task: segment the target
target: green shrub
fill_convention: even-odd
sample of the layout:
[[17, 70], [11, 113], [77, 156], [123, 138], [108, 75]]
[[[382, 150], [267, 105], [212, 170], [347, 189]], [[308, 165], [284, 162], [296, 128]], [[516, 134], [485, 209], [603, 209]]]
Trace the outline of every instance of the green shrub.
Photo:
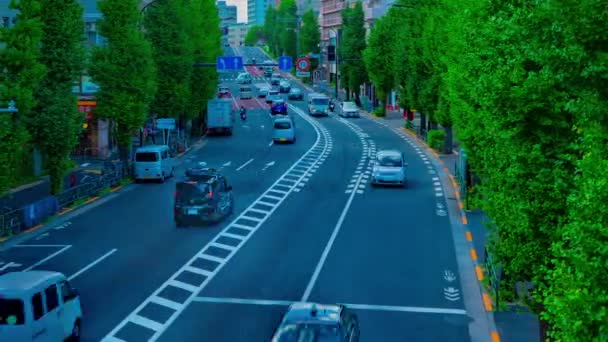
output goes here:
[[430, 130], [428, 133], [428, 143], [430, 147], [439, 152], [443, 148], [445, 140], [445, 131], [441, 130]]
[[404, 128], [405, 128], [413, 132], [415, 132], [415, 127], [413, 123], [413, 121], [407, 120], [406, 120], [404, 124]]
[[383, 108], [379, 107], [380, 108], [376, 108], [373, 112], [373, 116], [374, 115], [378, 117], [384, 117], [385, 115], [385, 110], [384, 112]]

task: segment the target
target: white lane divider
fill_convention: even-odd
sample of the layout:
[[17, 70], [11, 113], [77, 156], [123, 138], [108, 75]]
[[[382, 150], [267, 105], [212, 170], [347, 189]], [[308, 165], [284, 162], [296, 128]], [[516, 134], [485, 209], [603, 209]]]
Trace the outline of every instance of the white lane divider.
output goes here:
[[[348, 184], [344, 194], [349, 194], [353, 193], [360, 194], [364, 193], [365, 186], [369, 179], [369, 174], [371, 174], [372, 163], [376, 153], [375, 143], [370, 140], [365, 140], [370, 136], [362, 132], [364, 131], [358, 126], [343, 118], [337, 118], [338, 121], [344, 124], [358, 136], [362, 146], [362, 154], [359, 162], [357, 165], [351, 180], [351, 184]], [[358, 183], [359, 185], [355, 187], [353, 183]]]
[[[287, 179], [286, 176], [290, 175], [296, 178], [298, 183], [308, 176], [312, 166], [301, 167], [303, 160], [316, 155], [316, 161], [314, 165], [320, 163], [320, 158], [331, 149], [331, 138], [328, 131], [320, 123], [311, 119], [299, 109], [293, 107], [294, 111], [311, 124], [317, 135], [316, 141], [310, 149], [305, 153], [257, 199], [185, 264], [104, 337], [101, 342], [113, 342], [126, 341], [120, 332], [129, 324], [135, 324], [154, 332], [148, 341], [156, 341], [164, 332], [179, 316], [201, 290], [205, 288], [214, 277], [263, 224], [289, 195], [293, 191], [297, 190], [296, 184], [288, 186], [278, 184]], [[157, 321], [150, 317], [144, 317], [145, 308], [149, 305], [161, 305], [173, 311], [169, 318], [162, 322]], [[162, 296], [165, 290], [178, 290], [188, 294], [179, 301]], [[304, 168], [302, 172], [298, 174], [294, 172], [297, 167]], [[264, 210], [259, 205], [271, 208]], [[196, 284], [191, 283], [198, 280]], [[281, 187], [287, 190], [276, 188]]]

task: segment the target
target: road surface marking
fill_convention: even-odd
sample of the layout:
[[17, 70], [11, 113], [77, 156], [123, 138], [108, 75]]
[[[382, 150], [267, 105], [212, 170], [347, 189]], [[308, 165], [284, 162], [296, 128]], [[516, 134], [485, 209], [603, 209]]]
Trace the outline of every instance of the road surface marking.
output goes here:
[[166, 284], [169, 286], [172, 286], [178, 288], [194, 293], [195, 292], [197, 292], [198, 288], [199, 287], [189, 284], [176, 280], [172, 280]]
[[215, 247], [226, 250], [231, 251], [232, 251], [237, 248], [236, 247], [227, 245], [225, 244], [214, 242], [210, 243], [210, 246]]
[[277, 205], [269, 202], [267, 202], [260, 200], [256, 202], [258, 203], [256, 204], [259, 204], [272, 207], [273, 207]]
[[175, 302], [171, 300], [156, 296], [149, 298], [152, 303], [170, 308], [174, 310], [179, 310], [181, 304], [177, 302]]
[[[282, 200], [282, 198], [280, 197], [270, 195], [266, 195], [261, 198], [263, 199], [264, 197], [276, 200]], [[267, 203], [266, 201], [265, 203]]]
[[[244, 219], [253, 221], [257, 221], [258, 222], [263, 220], [260, 218], [245, 215], [241, 215], [241, 219]], [[248, 210], [246, 211], [248, 211], [252, 210], [250, 209]]]
[[22, 271], [26, 272], [29, 271], [38, 266], [49, 260], [62, 253], [68, 249], [72, 247], [72, 245], [66, 245], [65, 247], [41, 260], [32, 265], [24, 270]]
[[237, 168], [236, 171], [239, 171], [246, 166], [251, 163], [254, 159], [252, 158]]
[[270, 191], [285, 195], [286, 194], [288, 194], [288, 191], [280, 190], [280, 189], [278, 190], [274, 188], [278, 185], [278, 181], [277, 184], [272, 187]]
[[[193, 273], [199, 274], [205, 276], [209, 276], [213, 273], [210, 271], [206, 270], [196, 267], [192, 266], [188, 266], [184, 268], [184, 271], [187, 271]], [[242, 237], [238, 237], [238, 239], [242, 239]], [[223, 234], [224, 235], [228, 233]]]
[[[360, 310], [395, 312], [431, 313], [434, 314], [443, 314], [466, 315], [466, 311], [462, 309], [441, 308], [425, 307], [403, 306], [379, 305], [347, 303], [337, 303], [351, 309]], [[237, 298], [204, 297], [194, 297], [192, 301], [203, 303], [228, 304], [241, 304], [248, 305], [271, 306], [287, 306], [302, 302], [279, 300], [251, 299]]]
[[96, 265], [117, 251], [116, 247], [92, 262], [80, 270], [69, 277], [67, 279], [70, 281], [77, 277], [88, 270]]
[[[310, 295], [319, 275], [322, 268], [341, 228], [344, 221], [347, 213], [355, 197], [356, 192], [351, 192], [347, 202], [341, 214], [329, 240], [325, 248], [309, 282], [302, 297], [302, 301], [307, 301]], [[360, 175], [357, 180], [356, 187], [358, 187], [361, 179]]]
[[252, 208], [247, 211], [255, 212], [266, 215], [270, 213], [271, 212], [267, 210], [263, 210]]
[[274, 141], [270, 141], [270, 143], [268, 145], [269, 147], [273, 145], [274, 143]]
[[[154, 334], [147, 340], [151, 342], [156, 341], [164, 332], [179, 316], [192, 301], [196, 294], [205, 288], [218, 272], [222, 269], [253, 234], [248, 234], [242, 238], [242, 243], [224, 258], [214, 257], [203, 253], [211, 244], [216, 242], [226, 233], [231, 229], [238, 228], [246, 230], [252, 233], [256, 231], [272, 214], [287, 197], [290, 192], [284, 192], [284, 196], [280, 197], [267, 195], [271, 193], [281, 194], [273, 189], [283, 178], [287, 174], [292, 173], [296, 166], [306, 157], [310, 155], [311, 151], [319, 146], [323, 146], [325, 152], [328, 148], [328, 134], [320, 129], [321, 124], [310, 118], [299, 109], [292, 106], [295, 112], [311, 124], [317, 135], [316, 140], [308, 151], [307, 151], [263, 193], [247, 208], [221, 231], [196, 254], [179, 269], [164, 283], [158, 288], [136, 308], [110, 331], [101, 341], [106, 342], [115, 341], [114, 336], [120, 332], [128, 323], [137, 324], [154, 331]], [[151, 298], [156, 297], [169, 285], [175, 286], [174, 282], [197, 258], [207, 259], [218, 263], [210, 275], [198, 286], [194, 287], [197, 291], [193, 291], [179, 308], [162, 324], [153, 321], [142, 319], [139, 313], [148, 303], [153, 302]], [[246, 226], [244, 225], [235, 223], [242, 219], [251, 219], [243, 215], [249, 210], [255, 206], [259, 200], [275, 197], [278, 200], [267, 216], [252, 226]], [[295, 186], [289, 191], [294, 191]], [[306, 174], [308, 170], [302, 173]]]
[[12, 247], [26, 247], [43, 248], [60, 247], [65, 247], [69, 245], [50, 245], [38, 244], [26, 245], [20, 244], [22, 245], [16, 245]]
[[442, 197], [443, 195], [443, 193], [439, 192], [437, 194], [436, 192], [436, 197]]

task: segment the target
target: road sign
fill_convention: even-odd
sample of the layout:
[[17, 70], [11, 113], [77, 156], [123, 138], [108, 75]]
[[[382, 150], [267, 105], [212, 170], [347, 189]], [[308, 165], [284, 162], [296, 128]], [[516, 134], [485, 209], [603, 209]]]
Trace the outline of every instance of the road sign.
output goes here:
[[280, 56], [279, 59], [279, 69], [283, 71], [291, 71], [293, 63], [292, 58], [291, 56]]
[[242, 56], [221, 56], [217, 57], [217, 62], [216, 66], [218, 71], [233, 70], [238, 70], [243, 69], [243, 60]]
[[301, 78], [310, 77], [310, 72], [306, 71], [304, 71], [296, 70], [296, 77]]
[[176, 128], [176, 124], [175, 119], [171, 118], [163, 118], [161, 119], [157, 119], [156, 121], [156, 125], [158, 129], [166, 129], [173, 130]]
[[304, 57], [297, 59], [297, 61], [296, 66], [297, 70], [304, 72], [308, 72], [310, 68], [310, 61], [308, 58]]

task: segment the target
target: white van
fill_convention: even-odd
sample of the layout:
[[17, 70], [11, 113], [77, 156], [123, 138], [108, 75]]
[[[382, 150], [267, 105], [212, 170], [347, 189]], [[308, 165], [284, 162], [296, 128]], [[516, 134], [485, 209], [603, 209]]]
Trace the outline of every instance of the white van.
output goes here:
[[134, 172], [134, 177], [136, 181], [141, 180], [156, 179], [162, 182], [168, 177], [172, 177], [174, 174], [174, 161], [170, 153], [170, 148], [166, 145], [152, 145], [138, 148], [135, 153]]
[[253, 91], [251, 86], [245, 85], [241, 85], [240, 90], [240, 98], [243, 99], [252, 99], [253, 97]]
[[0, 341], [21, 341], [25, 342], [34, 341], [63, 341], [69, 338], [77, 342], [81, 335], [82, 321], [83, 317], [79, 293], [76, 289], [72, 288], [64, 275], [58, 272], [44, 271], [28, 271], [26, 272], [11, 272], [0, 276]]

